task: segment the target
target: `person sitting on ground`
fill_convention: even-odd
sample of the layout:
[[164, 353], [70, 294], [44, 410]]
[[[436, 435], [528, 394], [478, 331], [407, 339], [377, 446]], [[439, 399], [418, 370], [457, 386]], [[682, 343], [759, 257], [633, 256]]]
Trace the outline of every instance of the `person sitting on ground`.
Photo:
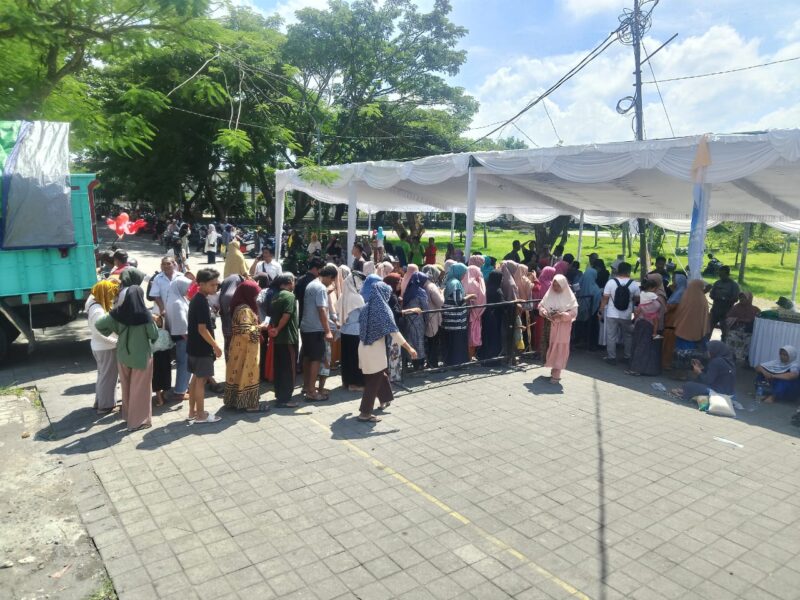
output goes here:
[[768, 404], [777, 401], [792, 400], [796, 399], [800, 390], [800, 364], [797, 360], [798, 356], [797, 350], [792, 346], [787, 345], [780, 348], [778, 360], [769, 361], [756, 366], [756, 385], [766, 385], [768, 389], [767, 394], [763, 401]]
[[706, 396], [713, 392], [719, 394], [731, 396], [735, 394], [736, 371], [735, 359], [731, 350], [727, 345], [719, 341], [710, 341], [707, 346], [708, 365], [704, 368], [700, 360], [691, 359], [692, 371], [697, 378], [695, 382], [686, 382], [680, 387], [672, 390], [673, 395], [679, 396], [688, 401], [697, 396]]
[[753, 305], [753, 294], [749, 292], [740, 292], [738, 302], [728, 313], [726, 317], [726, 325], [727, 331], [726, 342], [732, 349], [737, 359], [747, 363], [755, 318], [760, 314], [761, 310]]

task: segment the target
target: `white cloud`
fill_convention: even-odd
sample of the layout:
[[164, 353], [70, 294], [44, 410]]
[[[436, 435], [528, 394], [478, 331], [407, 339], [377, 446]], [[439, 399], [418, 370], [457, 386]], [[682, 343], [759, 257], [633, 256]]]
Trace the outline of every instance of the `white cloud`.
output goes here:
[[282, 0], [276, 4], [275, 8], [269, 12], [273, 14], [277, 13], [283, 20], [287, 24], [296, 23], [295, 13], [304, 8], [313, 8], [323, 10], [327, 8], [328, 4], [328, 0]]
[[621, 12], [623, 8], [628, 7], [631, 3], [625, 0], [561, 0], [562, 5], [566, 11], [579, 18], [583, 18], [606, 12]]
[[[676, 136], [706, 132], [727, 132], [800, 126], [800, 79], [797, 75], [798, 63], [793, 62], [726, 75], [662, 83], [661, 90]], [[616, 44], [549, 98], [548, 107], [560, 137], [566, 144], [627, 140], [632, 139], [631, 115], [618, 115], [615, 109], [618, 100], [633, 93], [633, 61], [631, 48]], [[709, 27], [702, 35], [676, 40], [652, 58], [656, 76], [662, 79], [727, 70], [800, 55], [800, 41], [787, 43], [774, 52], [763, 52], [759, 38], [747, 39], [729, 25]], [[481, 102], [480, 111], [473, 123], [477, 126], [509, 118], [550, 85], [581, 59], [587, 50], [542, 58], [519, 57], [484, 80], [473, 93]], [[648, 138], [671, 137], [671, 132], [654, 85], [644, 85], [645, 130]], [[558, 141], [542, 108], [537, 106], [521, 117], [517, 124], [541, 146], [555, 145]], [[652, 52], [662, 41], [647, 38], [644, 43]], [[522, 135], [510, 125], [502, 132], [503, 136]], [[642, 77], [646, 82], [653, 78], [646, 66]], [[471, 135], [478, 138], [490, 128], [473, 131]]]

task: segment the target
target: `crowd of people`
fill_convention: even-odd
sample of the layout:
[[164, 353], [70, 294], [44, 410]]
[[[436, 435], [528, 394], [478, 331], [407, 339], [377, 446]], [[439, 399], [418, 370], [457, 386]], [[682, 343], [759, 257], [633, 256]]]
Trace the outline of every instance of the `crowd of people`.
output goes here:
[[[628, 376], [659, 375], [664, 369], [687, 381], [672, 391], [687, 400], [711, 392], [734, 395], [737, 361], [746, 360], [756, 309], [751, 293], [741, 292], [725, 266], [713, 286], [671, 268], [664, 257], [657, 257], [652, 270], [635, 279], [632, 266], [619, 256], [609, 267], [594, 253], [585, 268], [561, 247], [537, 249], [533, 242], [515, 243], [502, 261], [476, 252], [467, 258], [450, 244], [440, 265], [433, 237], [424, 247], [416, 236], [390, 243], [382, 233], [352, 246], [349, 257], [343, 255], [336, 236], [325, 245], [313, 234], [307, 247], [296, 232], [289, 235], [292, 244], [300, 244], [310, 254], [302, 277], [287, 272], [268, 245], [249, 266], [234, 235], [225, 240], [224, 272], [215, 270], [219, 244], [211, 227], [206, 238], [207, 267], [192, 272], [185, 257], [165, 256], [158, 272], [149, 277], [121, 250], [104, 263], [86, 306], [92, 347], [98, 366], [95, 409], [105, 415], [116, 407], [115, 388], [118, 379], [122, 387], [122, 415], [131, 431], [151, 426], [152, 404], [188, 400], [188, 420], [199, 425], [220, 420], [203, 406], [207, 388], [222, 395], [226, 408], [255, 412], [269, 410], [261, 392], [263, 380], [273, 384], [276, 409], [296, 407], [296, 381], [306, 402], [325, 402], [331, 394], [326, 381], [337, 366], [345, 389], [362, 394], [357, 420], [371, 422], [393, 401], [392, 384], [400, 381], [404, 371], [466, 366], [474, 361], [515, 363], [523, 353], [539, 359], [550, 369], [550, 382], [558, 386], [573, 349], [602, 350], [609, 365], [623, 363]], [[782, 348], [776, 360], [757, 367], [758, 383], [766, 401], [795, 397], [800, 389], [800, 368], [794, 348]], [[214, 380], [216, 360], [225, 360], [225, 382]], [[722, 341], [709, 341], [714, 326], [722, 330]]]

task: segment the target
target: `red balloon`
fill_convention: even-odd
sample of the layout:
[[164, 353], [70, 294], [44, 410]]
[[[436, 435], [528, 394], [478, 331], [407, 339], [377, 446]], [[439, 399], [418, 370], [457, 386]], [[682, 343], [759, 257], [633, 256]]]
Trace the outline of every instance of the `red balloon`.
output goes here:
[[106, 222], [109, 228], [113, 230], [121, 238], [126, 234], [130, 235], [135, 233], [147, 224], [144, 219], [139, 219], [135, 222], [131, 222], [128, 214], [124, 212], [118, 215], [115, 219], [107, 218]]

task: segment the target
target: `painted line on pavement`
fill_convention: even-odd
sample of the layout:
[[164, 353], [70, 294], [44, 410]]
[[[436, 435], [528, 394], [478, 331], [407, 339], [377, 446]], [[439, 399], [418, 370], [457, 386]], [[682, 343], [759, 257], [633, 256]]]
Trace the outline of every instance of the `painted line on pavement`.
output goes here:
[[[395, 470], [382, 462], [349, 440], [340, 439], [338, 440], [351, 450], [400, 482], [408, 488], [439, 508], [456, 520], [470, 527], [486, 540], [505, 552], [534, 569], [541, 576], [576, 598], [583, 600], [591, 600], [588, 596], [570, 584], [536, 563], [521, 552], [489, 533], [466, 517]], [[330, 428], [319, 421], [313, 415], [307, 415], [309, 419], [326, 433], [330, 433]]]

